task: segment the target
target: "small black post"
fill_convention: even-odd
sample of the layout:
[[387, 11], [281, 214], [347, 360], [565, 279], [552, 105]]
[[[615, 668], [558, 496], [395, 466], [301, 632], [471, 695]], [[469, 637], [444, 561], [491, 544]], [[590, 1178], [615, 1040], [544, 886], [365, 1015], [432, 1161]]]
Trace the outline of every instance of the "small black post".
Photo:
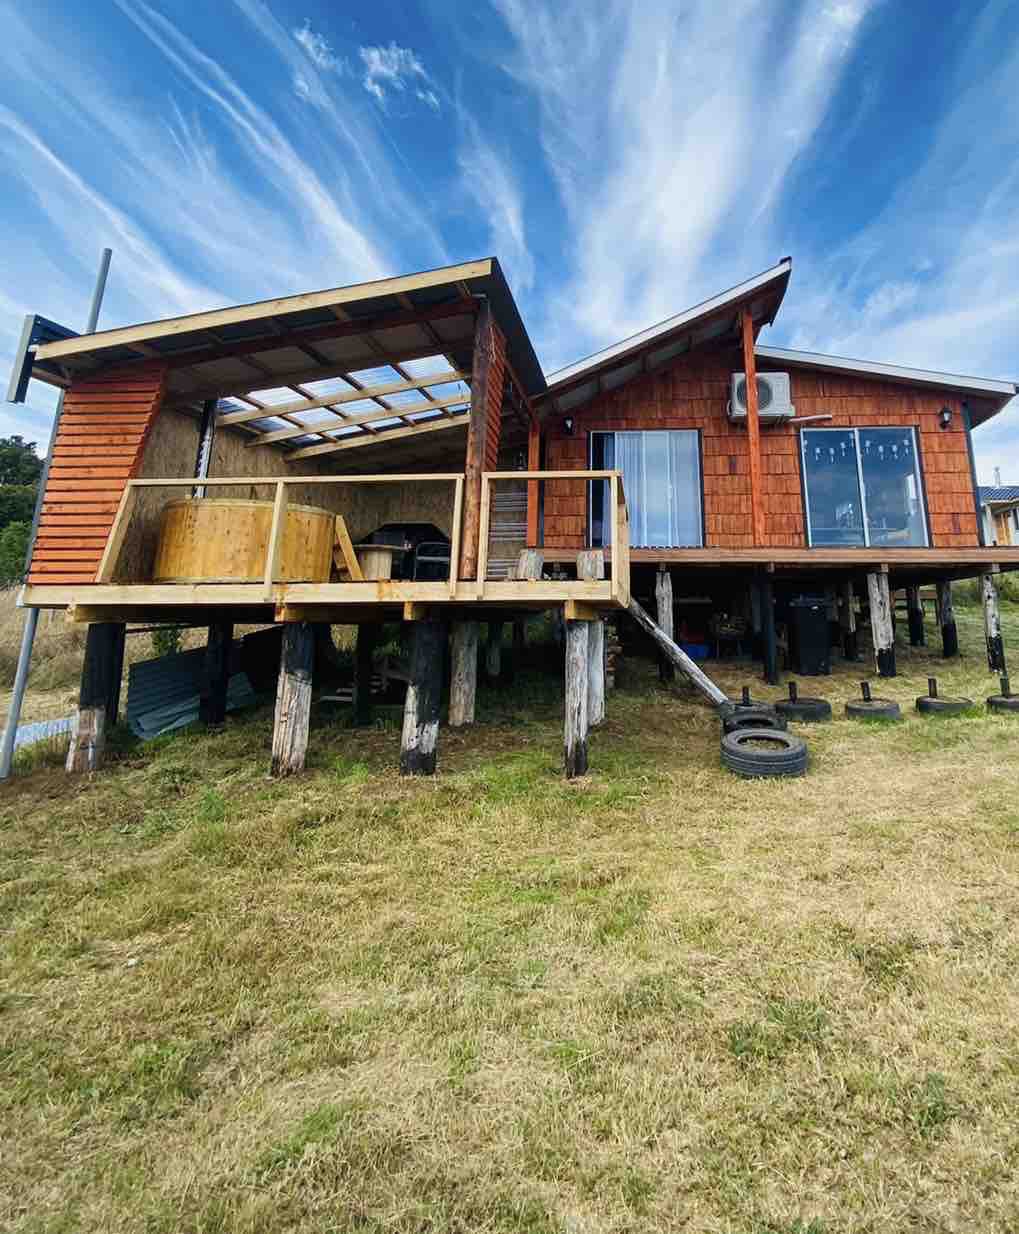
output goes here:
[[924, 613], [919, 586], [911, 585], [906, 588], [909, 640], [911, 646], [921, 646], [925, 643], [924, 620]]
[[358, 623], [355, 659], [355, 677], [353, 697], [353, 722], [355, 726], [362, 727], [368, 726], [372, 723], [371, 682], [373, 670], [373, 656], [376, 644], [377, 628], [373, 623]]
[[798, 684], [794, 681], [790, 681], [788, 687], [788, 696], [790, 701], [795, 703], [798, 699]]
[[760, 585], [764, 655], [764, 677], [768, 684], [774, 685], [779, 683], [773, 587], [770, 579], [764, 578]]
[[1009, 676], [1006, 673], [1000, 676], [1000, 686], [1002, 696], [1006, 698], [1011, 697], [1010, 682]]
[[443, 646], [447, 627], [439, 621], [429, 619], [413, 622], [410, 676], [407, 689], [401, 742], [400, 775], [433, 775], [436, 768], [440, 703], [442, 690]]
[[225, 722], [227, 706], [227, 694], [230, 671], [230, 655], [233, 637], [233, 624], [227, 620], [209, 624], [204, 666], [205, 672], [199, 703], [199, 720], [210, 727], [217, 727]]
[[751, 706], [751, 692], [749, 686], [744, 685], [742, 688], [741, 697], [742, 706]]
[[928, 677], [928, 696], [931, 698], [938, 698], [938, 690], [937, 679], [934, 677]]
[[863, 701], [868, 702], [872, 701], [870, 682], [864, 681], [860, 683]]

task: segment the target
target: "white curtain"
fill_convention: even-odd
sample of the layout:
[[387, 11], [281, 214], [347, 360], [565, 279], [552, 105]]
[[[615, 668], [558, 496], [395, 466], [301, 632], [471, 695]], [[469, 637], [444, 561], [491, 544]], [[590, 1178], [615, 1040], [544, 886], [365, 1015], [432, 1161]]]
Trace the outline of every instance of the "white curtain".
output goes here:
[[619, 432], [615, 433], [615, 468], [622, 471], [630, 522], [631, 544], [635, 546], [656, 547], [700, 546], [702, 542], [701, 491], [698, 434], [694, 431], [651, 431], [647, 432]]

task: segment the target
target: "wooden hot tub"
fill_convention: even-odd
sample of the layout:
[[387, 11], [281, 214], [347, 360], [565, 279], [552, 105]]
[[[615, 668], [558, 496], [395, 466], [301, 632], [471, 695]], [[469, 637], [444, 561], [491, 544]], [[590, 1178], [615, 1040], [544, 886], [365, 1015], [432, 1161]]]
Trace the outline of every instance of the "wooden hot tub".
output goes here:
[[[266, 501], [200, 498], [171, 502], [163, 510], [153, 576], [156, 583], [231, 583], [259, 582], [264, 578], [274, 503]], [[330, 511], [315, 506], [288, 505], [281, 542], [277, 580], [287, 582], [328, 582], [331, 574], [335, 519]]]

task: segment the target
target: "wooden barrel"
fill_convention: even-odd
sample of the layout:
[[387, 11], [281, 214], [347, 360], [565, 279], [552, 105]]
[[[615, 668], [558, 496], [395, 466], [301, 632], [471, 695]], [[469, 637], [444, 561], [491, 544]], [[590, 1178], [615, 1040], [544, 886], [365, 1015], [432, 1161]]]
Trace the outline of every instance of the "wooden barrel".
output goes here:
[[[264, 577], [274, 504], [266, 501], [203, 498], [174, 501], [163, 510], [153, 577], [156, 583], [260, 582]], [[277, 582], [328, 582], [331, 572], [335, 517], [330, 511], [314, 506], [288, 505], [281, 543]]]

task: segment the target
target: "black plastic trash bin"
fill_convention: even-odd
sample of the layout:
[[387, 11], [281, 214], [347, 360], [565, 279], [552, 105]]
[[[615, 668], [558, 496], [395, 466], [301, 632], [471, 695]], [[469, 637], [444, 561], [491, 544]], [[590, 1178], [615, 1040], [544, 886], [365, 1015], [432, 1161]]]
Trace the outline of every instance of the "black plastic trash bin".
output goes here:
[[814, 596], [797, 596], [789, 601], [789, 652], [792, 671], [801, 676], [829, 675], [831, 671], [829, 627], [826, 598]]

